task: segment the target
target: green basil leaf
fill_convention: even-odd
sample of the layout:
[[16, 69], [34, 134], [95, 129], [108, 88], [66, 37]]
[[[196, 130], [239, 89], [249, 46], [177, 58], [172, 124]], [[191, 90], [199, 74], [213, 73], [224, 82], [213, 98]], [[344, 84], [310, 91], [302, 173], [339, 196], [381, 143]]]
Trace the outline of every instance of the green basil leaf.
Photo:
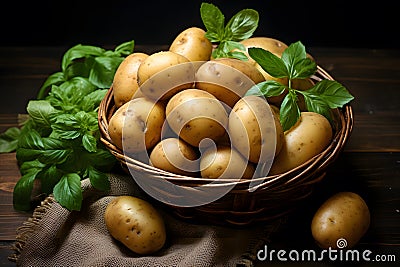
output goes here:
[[93, 111], [97, 111], [101, 102], [105, 96], [108, 90], [109, 89], [100, 89], [90, 93], [83, 98], [81, 104], [81, 109], [84, 111], [88, 112]]
[[73, 62], [75, 60], [88, 57], [89, 56], [101, 56], [106, 51], [102, 48], [98, 47], [78, 44], [74, 46], [67, 50], [62, 59], [61, 65], [63, 73], [67, 68], [67, 67], [71, 65]]
[[307, 95], [309, 98], [316, 99], [317, 97], [321, 99], [332, 109], [342, 107], [346, 104], [353, 100], [354, 98], [345, 87], [341, 84], [339, 82], [325, 79], [318, 82], [313, 87], [308, 90], [300, 92], [306, 97]]
[[207, 31], [206, 32], [206, 37], [212, 42], [218, 42], [222, 40], [223, 40], [224, 34], [225, 18], [219, 8], [214, 5], [210, 3], [202, 3], [200, 9], [200, 13], [202, 21]]
[[49, 194], [53, 192], [54, 186], [58, 183], [61, 178], [63, 174], [63, 172], [57, 168], [58, 167], [54, 164], [50, 165], [45, 168], [44, 167], [40, 173], [39, 173], [37, 177], [41, 180], [41, 189], [44, 193]]
[[54, 190], [54, 196], [57, 201], [64, 207], [65, 207], [69, 210], [80, 210], [83, 198], [81, 186], [81, 178], [78, 174], [74, 173], [70, 173], [63, 175], [59, 182], [55, 185]]
[[40, 169], [33, 168], [29, 170], [31, 171], [24, 172], [26, 173], [19, 179], [14, 187], [13, 194], [13, 205], [16, 210], [27, 211], [31, 209], [31, 194], [33, 189], [34, 183], [35, 178], [36, 180], [36, 176], [40, 171]]
[[56, 112], [55, 108], [48, 101], [44, 100], [31, 100], [30, 102], [29, 100], [27, 107], [27, 111], [30, 116], [39, 127], [50, 127], [52, 118]]
[[95, 137], [89, 134], [84, 134], [82, 138], [82, 143], [84, 148], [89, 152], [95, 152], [97, 149], [97, 142]]
[[40, 100], [45, 98], [48, 92], [48, 89], [51, 88], [52, 85], [59, 85], [64, 82], [66, 81], [66, 79], [63, 72], [57, 72], [53, 74], [49, 75], [41, 87], [36, 98]]
[[123, 56], [127, 56], [132, 53], [133, 53], [135, 44], [134, 40], [130, 40], [132, 41], [129, 41], [122, 43], [116, 47], [114, 51], [118, 53], [118, 55]]
[[18, 146], [18, 139], [21, 133], [21, 132], [20, 128], [16, 127], [10, 127], [4, 132], [0, 134], [0, 153], [7, 153], [15, 151]]
[[279, 78], [289, 77], [289, 73], [287, 68], [286, 65], [283, 60], [272, 53], [262, 48], [254, 47], [250, 47], [248, 50], [250, 57], [254, 59], [262, 68], [265, 71], [269, 74], [274, 77]]
[[255, 30], [257, 29], [259, 20], [259, 15], [257, 11], [253, 9], [243, 9], [236, 14], [230, 19], [225, 28], [224, 40], [227, 40], [239, 42], [243, 40], [247, 39], [252, 36]]
[[268, 97], [278, 96], [284, 93], [287, 87], [276, 81], [272, 80], [266, 80], [268, 81], [261, 82], [255, 85], [248, 90], [245, 95], [254, 95]]
[[308, 111], [315, 112], [320, 114], [327, 118], [330, 121], [332, 121], [331, 112], [331, 110], [327, 102], [326, 102], [321, 98], [315, 95], [309, 94], [303, 94], [306, 106]]
[[110, 182], [108, 178], [108, 175], [96, 169], [91, 166], [87, 166], [89, 167], [86, 170], [87, 174], [85, 174], [89, 177], [91, 185], [95, 188], [101, 190], [105, 191], [110, 189]]
[[123, 60], [123, 57], [96, 57], [92, 68], [89, 77], [89, 81], [93, 84], [102, 89], [105, 88], [110, 88], [113, 81], [114, 75], [118, 67]]
[[299, 120], [300, 116], [300, 110], [297, 103], [297, 97], [294, 91], [289, 90], [289, 92], [285, 97], [282, 102], [280, 109], [280, 120], [284, 131], [288, 130]]
[[308, 78], [316, 72], [317, 66], [315, 62], [309, 58], [307, 58], [306, 50], [304, 45], [299, 41], [289, 45], [287, 49], [286, 48], [282, 54], [281, 60], [285, 63], [287, 70], [289, 70], [289, 79], [302, 78]]

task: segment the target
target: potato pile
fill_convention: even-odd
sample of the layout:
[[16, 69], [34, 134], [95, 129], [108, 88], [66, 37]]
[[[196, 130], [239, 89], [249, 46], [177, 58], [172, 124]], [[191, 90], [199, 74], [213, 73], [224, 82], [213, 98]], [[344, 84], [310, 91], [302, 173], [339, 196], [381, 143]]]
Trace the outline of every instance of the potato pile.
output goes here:
[[[117, 70], [113, 82], [114, 101], [117, 109], [109, 121], [109, 135], [114, 144], [129, 156], [143, 161], [164, 171], [180, 175], [210, 178], [250, 179], [256, 176], [266, 176], [265, 168], [259, 168], [260, 165], [272, 164], [270, 174], [277, 174], [285, 172], [303, 163], [322, 151], [332, 140], [332, 129], [328, 120], [321, 115], [304, 110], [298, 123], [285, 133], [279, 121], [279, 107], [284, 95], [267, 99], [256, 96], [244, 96], [253, 85], [272, 78], [251, 58], [247, 61], [230, 58], [212, 58], [213, 45], [205, 36], [205, 30], [193, 26], [180, 33], [171, 44], [169, 50], [147, 54], [136, 52], [126, 57]], [[280, 56], [287, 45], [277, 40], [266, 37], [253, 37], [241, 42], [246, 47], [261, 47]], [[297, 89], [306, 90], [313, 85], [312, 80], [300, 80], [295, 82]]]

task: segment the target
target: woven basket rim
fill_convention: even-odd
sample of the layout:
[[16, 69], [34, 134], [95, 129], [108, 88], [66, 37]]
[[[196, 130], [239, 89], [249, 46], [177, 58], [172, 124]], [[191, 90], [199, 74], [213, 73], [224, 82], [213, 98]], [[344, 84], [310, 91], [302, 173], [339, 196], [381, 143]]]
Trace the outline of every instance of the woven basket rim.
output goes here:
[[[123, 151], [114, 145], [108, 133], [108, 124], [111, 117], [115, 110], [113, 95], [113, 87], [111, 86], [104, 97], [99, 106], [98, 113], [98, 119], [100, 134], [100, 140], [115, 157], [123, 164], [138, 171], [145, 172], [154, 178], [165, 179], [171, 182], [191, 186], [205, 185], [210, 184], [210, 186], [225, 186], [232, 183], [236, 185], [235, 190], [256, 191], [276, 186], [285, 187], [295, 184], [304, 183], [314, 183], [319, 181], [319, 179], [306, 181], [315, 172], [322, 172], [334, 161], [341, 151], [346, 143], [352, 131], [354, 121], [352, 108], [349, 103], [340, 108], [333, 110], [336, 124], [336, 129], [334, 133], [333, 139], [329, 146], [320, 153], [302, 164], [284, 173], [269, 176], [250, 179], [246, 180], [232, 181], [232, 179], [214, 179], [197, 177], [193, 177], [171, 173], [149, 165], [124, 154]], [[321, 66], [317, 65], [317, 72], [312, 78], [317, 81], [323, 79], [334, 80], [332, 76], [325, 70]], [[256, 187], [249, 188], [249, 186], [251, 181], [256, 182]]]

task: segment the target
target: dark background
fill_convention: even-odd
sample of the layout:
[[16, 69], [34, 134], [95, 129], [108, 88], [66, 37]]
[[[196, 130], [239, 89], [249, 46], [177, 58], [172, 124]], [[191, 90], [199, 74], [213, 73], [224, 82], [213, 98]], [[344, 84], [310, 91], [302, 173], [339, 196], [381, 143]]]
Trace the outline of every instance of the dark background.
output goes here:
[[287, 43], [291, 43], [300, 40], [308, 47], [315, 46], [355, 47], [366, 48], [397, 48], [399, 17], [396, 5], [388, 0], [373, 1], [372, 4], [365, 1], [340, 0], [328, 1], [305, 0], [293, 1], [274, 1], [270, 0], [258, 1], [250, 0], [230, 1], [214, 0], [204, 1], [195, 0], [179, 1], [151, 1], [115, 0], [106, 2], [89, 0], [67, 0], [23, 1], [8, 2], [7, 7], [2, 7], [0, 19], [2, 30], [0, 41], [0, 46], [37, 45], [52, 45], [72, 46], [79, 43], [89, 45], [115, 45], [133, 39], [138, 44], [169, 44], [179, 32], [190, 26], [204, 27], [199, 12], [201, 2], [210, 2], [218, 6], [226, 17], [226, 21], [237, 12], [245, 8], [252, 8], [258, 11], [260, 16], [260, 21], [255, 35], [273, 37]]

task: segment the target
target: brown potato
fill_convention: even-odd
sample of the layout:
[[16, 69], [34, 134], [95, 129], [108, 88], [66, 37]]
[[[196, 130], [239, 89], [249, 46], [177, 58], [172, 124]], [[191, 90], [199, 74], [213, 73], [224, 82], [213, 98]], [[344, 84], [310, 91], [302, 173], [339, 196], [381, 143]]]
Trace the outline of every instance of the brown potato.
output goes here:
[[351, 192], [339, 192], [332, 196], [324, 202], [316, 212], [312, 220], [311, 225], [312, 236], [320, 247], [325, 248], [351, 248], [355, 246], [366, 232], [368, 230], [370, 223], [370, 214], [369, 209], [365, 201], [358, 194]]
[[164, 246], [166, 239], [166, 230], [163, 217], [161, 215], [151, 204], [144, 200], [133, 196], [117, 196], [107, 206], [104, 215], [105, 224], [109, 232], [112, 236], [134, 252], [144, 255], [155, 253]]

